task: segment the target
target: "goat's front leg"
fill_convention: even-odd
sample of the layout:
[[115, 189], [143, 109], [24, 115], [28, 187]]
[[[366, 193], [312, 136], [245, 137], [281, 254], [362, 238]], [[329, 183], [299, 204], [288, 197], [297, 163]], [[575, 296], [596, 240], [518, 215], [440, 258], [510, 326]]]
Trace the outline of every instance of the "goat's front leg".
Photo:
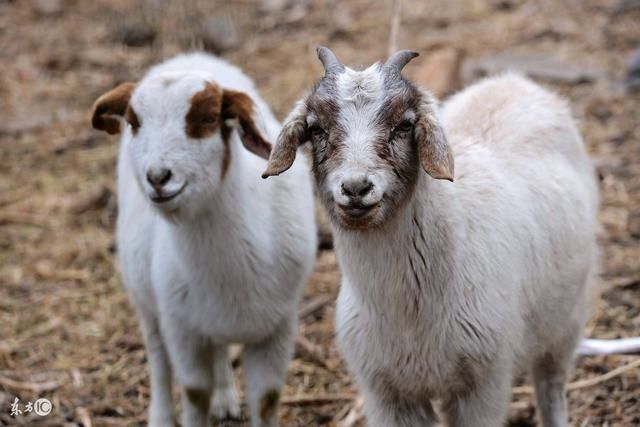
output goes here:
[[246, 346], [244, 351], [243, 360], [244, 371], [246, 380], [246, 394], [251, 416], [251, 427], [278, 427], [278, 412], [281, 390], [284, 383], [287, 366], [293, 353], [294, 335], [297, 328], [297, 321], [287, 319], [270, 338], [258, 343]]
[[218, 420], [236, 420], [240, 418], [241, 414], [240, 400], [235, 381], [235, 379], [229, 356], [229, 347], [225, 346], [220, 346], [215, 349], [213, 364], [213, 379], [214, 387], [211, 405], [211, 412], [214, 418]]
[[209, 408], [212, 385], [212, 347], [206, 338], [192, 331], [179, 327], [180, 323], [174, 319], [163, 318], [161, 322], [163, 334], [174, 371], [176, 379], [181, 388], [182, 413], [181, 418], [181, 427], [204, 427], [208, 425]]
[[371, 387], [364, 385], [365, 413], [368, 427], [431, 427], [436, 425], [437, 421], [437, 417], [429, 399], [413, 399], [403, 395], [399, 392], [394, 392], [390, 388], [381, 386]]
[[494, 363], [485, 369], [483, 374], [476, 374], [475, 378], [465, 380], [473, 385], [468, 391], [457, 394], [445, 402], [444, 408], [450, 427], [466, 427], [470, 426], [499, 427], [504, 425], [507, 418], [510, 401], [512, 381], [512, 364], [507, 360], [500, 363]]
[[160, 330], [158, 321], [155, 313], [147, 308], [142, 304], [136, 304], [136, 310], [145, 344], [149, 368], [151, 401], [149, 408], [148, 425], [151, 427], [172, 427], [175, 425], [174, 418], [174, 410], [171, 392], [172, 381], [171, 378], [171, 369], [168, 357]]

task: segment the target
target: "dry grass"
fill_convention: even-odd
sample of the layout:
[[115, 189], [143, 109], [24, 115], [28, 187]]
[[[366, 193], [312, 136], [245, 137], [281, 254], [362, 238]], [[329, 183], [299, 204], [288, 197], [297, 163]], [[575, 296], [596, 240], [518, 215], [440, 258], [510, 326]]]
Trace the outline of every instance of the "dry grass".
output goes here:
[[[146, 67], [160, 58], [199, 42], [193, 21], [200, 16], [228, 15], [237, 23], [242, 45], [225, 55], [252, 75], [280, 118], [321, 72], [312, 50], [319, 44], [331, 45], [348, 64], [367, 64], [386, 55], [390, 5], [370, 0], [314, 0], [303, 18], [290, 11], [260, 14], [252, 0], [233, 2], [190, 0], [191, 9], [171, 3], [168, 12], [161, 0], [64, 1], [62, 13], [44, 17], [34, 12], [31, 2], [0, 1], [0, 158], [0, 425], [143, 425], [149, 394], [144, 352], [127, 297], [122, 291], [114, 262], [113, 224], [116, 209], [113, 195], [117, 141], [89, 129], [87, 111], [97, 95], [119, 82], [138, 78]], [[603, 338], [640, 335], [640, 121], [640, 95], [625, 94], [620, 87], [627, 56], [640, 40], [640, 11], [631, 11], [615, 16], [610, 12], [619, 1], [430, 1], [407, 0], [397, 44], [424, 52], [443, 46], [455, 46], [473, 57], [499, 52], [540, 53], [601, 70], [605, 76], [592, 84], [554, 87], [569, 98], [592, 154], [603, 164], [601, 232], [604, 292], [596, 304], [587, 334]], [[332, 426], [348, 412], [355, 387], [339, 356], [333, 340], [334, 303], [339, 275], [332, 251], [321, 252], [305, 296], [305, 304], [323, 295], [330, 301], [304, 317], [299, 331], [312, 351], [301, 350], [290, 367], [280, 416], [285, 426]], [[635, 368], [608, 380], [569, 392], [573, 426], [640, 426], [640, 371]], [[586, 380], [638, 359], [630, 355], [580, 359], [574, 380]], [[24, 401], [46, 396], [54, 402], [54, 412], [47, 417], [9, 417], [10, 404], [17, 395]], [[159, 35], [153, 48], [126, 48], [117, 40], [130, 25], [150, 26]], [[534, 425], [532, 396], [515, 395], [510, 425]], [[415, 72], [416, 64], [408, 66], [408, 74]]]

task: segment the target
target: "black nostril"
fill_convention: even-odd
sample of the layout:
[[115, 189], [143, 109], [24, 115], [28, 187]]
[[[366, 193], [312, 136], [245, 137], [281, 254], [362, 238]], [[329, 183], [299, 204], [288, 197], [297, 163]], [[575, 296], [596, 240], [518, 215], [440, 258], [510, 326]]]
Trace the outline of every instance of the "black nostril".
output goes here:
[[341, 184], [341, 189], [344, 195], [351, 197], [363, 197], [370, 193], [373, 188], [373, 183], [367, 179], [358, 179], [356, 180], [347, 180]]
[[345, 183], [342, 183], [341, 185], [341, 189], [343, 194], [349, 196], [353, 196], [353, 195], [347, 187], [346, 185], [345, 187]]
[[362, 197], [366, 195], [370, 192], [373, 187], [373, 185], [371, 182], [367, 182], [367, 184], [358, 192], [357, 193], [358, 196]]
[[155, 187], [158, 186], [162, 186], [168, 182], [172, 178], [172, 173], [170, 169], [163, 168], [156, 170], [151, 170], [147, 172], [147, 179], [150, 184]]

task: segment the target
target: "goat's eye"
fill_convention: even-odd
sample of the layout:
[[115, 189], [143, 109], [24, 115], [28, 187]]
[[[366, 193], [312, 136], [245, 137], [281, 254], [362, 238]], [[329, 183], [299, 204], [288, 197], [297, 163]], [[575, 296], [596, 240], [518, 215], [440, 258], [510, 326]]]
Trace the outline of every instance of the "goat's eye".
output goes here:
[[316, 125], [314, 125], [310, 127], [309, 131], [313, 139], [318, 139], [323, 138], [326, 134], [326, 132], [320, 127]]
[[393, 132], [397, 135], [402, 134], [406, 134], [412, 131], [414, 126], [412, 122], [408, 120], [405, 120], [402, 122], [397, 126], [395, 128]]

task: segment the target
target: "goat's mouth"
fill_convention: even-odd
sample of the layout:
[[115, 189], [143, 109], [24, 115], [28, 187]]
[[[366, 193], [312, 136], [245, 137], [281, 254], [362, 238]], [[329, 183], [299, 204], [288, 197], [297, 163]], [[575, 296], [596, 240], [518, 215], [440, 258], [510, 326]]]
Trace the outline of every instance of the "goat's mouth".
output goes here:
[[186, 183], [177, 190], [169, 193], [161, 191], [156, 191], [154, 195], [150, 196], [151, 201], [156, 204], [163, 204], [168, 202], [174, 199], [183, 192], [186, 187]]
[[373, 220], [380, 207], [380, 203], [367, 204], [357, 203], [350, 203], [346, 205], [336, 204], [336, 209], [338, 218], [342, 224], [344, 226], [348, 228], [363, 229], [372, 225]]

